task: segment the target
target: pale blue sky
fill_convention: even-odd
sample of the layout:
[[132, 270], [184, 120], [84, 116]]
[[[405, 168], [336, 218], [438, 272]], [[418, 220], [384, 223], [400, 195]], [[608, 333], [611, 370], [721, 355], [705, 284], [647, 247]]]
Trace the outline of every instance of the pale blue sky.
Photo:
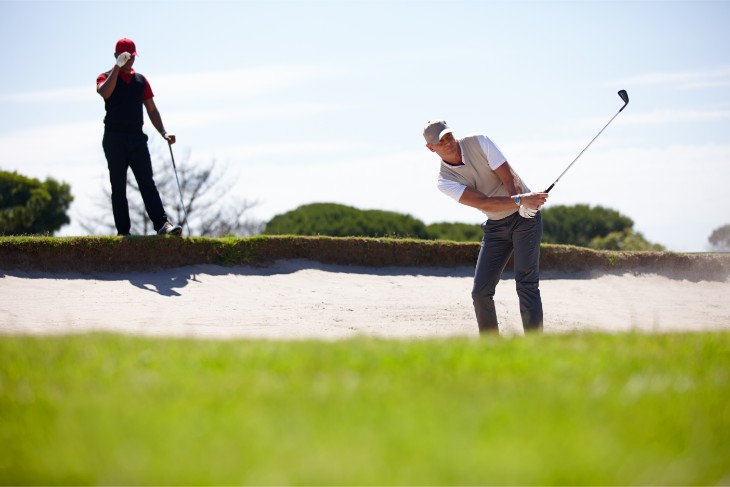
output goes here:
[[[83, 234], [76, 220], [92, 211], [108, 176], [101, 148], [103, 101], [95, 92], [96, 75], [111, 68], [115, 41], [122, 36], [134, 39], [140, 55], [134, 67], [149, 78], [167, 129], [177, 135], [176, 155], [189, 151], [194, 161], [218, 160], [237, 181], [233, 189], [240, 197], [260, 201], [252, 215], [264, 220], [305, 203], [329, 201], [408, 213], [429, 223], [439, 221], [481, 222], [482, 215], [443, 196], [435, 187], [439, 160], [425, 148], [421, 129], [429, 118], [445, 118], [460, 136], [479, 131], [490, 136], [533, 190], [548, 187], [622, 104], [615, 92], [626, 88], [632, 100], [627, 108], [552, 190], [549, 204], [600, 204], [629, 215], [646, 238], [678, 251], [704, 251], [710, 231], [730, 221], [726, 195], [730, 171], [730, 2], [571, 2], [391, 1], [145, 2], [0, 2], [0, 53], [5, 67], [0, 83], [0, 168], [42, 178], [49, 176], [71, 183], [76, 200], [70, 212], [74, 221], [59, 233]], [[152, 147], [165, 148], [154, 133]]]

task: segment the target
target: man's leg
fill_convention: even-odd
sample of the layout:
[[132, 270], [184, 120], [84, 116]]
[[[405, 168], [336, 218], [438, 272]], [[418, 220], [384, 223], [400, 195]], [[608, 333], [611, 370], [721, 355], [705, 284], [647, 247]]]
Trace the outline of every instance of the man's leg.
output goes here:
[[516, 287], [520, 305], [520, 311], [524, 330], [541, 330], [543, 325], [543, 311], [539, 287], [539, 267], [540, 245], [542, 234], [541, 214], [539, 211], [534, 219], [519, 218], [513, 234], [514, 248], [514, 266]]
[[150, 154], [147, 144], [148, 137], [145, 134], [130, 136], [130, 166], [134, 174], [148, 215], [153, 223], [155, 231], [158, 231], [168, 220], [164, 210], [158, 190], [153, 179], [153, 173]]
[[128, 205], [126, 194], [128, 165], [126, 144], [125, 140], [126, 134], [105, 133], [102, 144], [107, 161], [111, 186], [111, 198], [113, 214], [116, 228], [119, 235], [129, 235], [131, 226]]
[[494, 221], [490, 220], [482, 224], [484, 235], [476, 266], [472, 296], [478, 325], [480, 333], [498, 332], [498, 322], [493, 298], [495, 293], [496, 286], [511, 255], [513, 247], [510, 235], [510, 224], [511, 216], [501, 220]]

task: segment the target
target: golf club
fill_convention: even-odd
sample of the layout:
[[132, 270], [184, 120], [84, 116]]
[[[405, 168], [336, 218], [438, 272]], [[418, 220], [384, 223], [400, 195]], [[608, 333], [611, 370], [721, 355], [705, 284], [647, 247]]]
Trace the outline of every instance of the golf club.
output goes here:
[[624, 102], [624, 104], [619, 110], [588, 144], [578, 155], [571, 163], [550, 186], [545, 192], [549, 193], [554, 186], [573, 165], [580, 157], [601, 134], [608, 126], [619, 114], [626, 107], [629, 102], [629, 98], [626, 90], [619, 90], [618, 94]]
[[180, 196], [180, 199], [185, 218], [185, 224], [187, 228], [188, 232], [188, 236], [191, 236], [186, 209], [184, 204], [183, 197], [179, 181], [172, 149], [172, 144], [168, 143], [168, 145], [170, 152], [173, 167], [175, 175]]

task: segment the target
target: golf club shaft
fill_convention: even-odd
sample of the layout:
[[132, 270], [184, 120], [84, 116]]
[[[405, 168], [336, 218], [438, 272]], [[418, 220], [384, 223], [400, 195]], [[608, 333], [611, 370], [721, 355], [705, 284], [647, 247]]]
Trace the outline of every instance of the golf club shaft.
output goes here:
[[187, 228], [188, 232], [188, 236], [191, 236], [188, 220], [187, 213], [185, 207], [182, 193], [176, 168], [174, 157], [172, 149], [172, 144], [168, 144], [170, 152], [173, 167], [178, 188], [180, 197], [181, 204], [184, 214], [185, 220], [185, 224]]
[[581, 156], [611, 123], [623, 110], [627, 106], [628, 102], [628, 96], [625, 90], [620, 90], [618, 93], [619, 95], [625, 103], [613, 117], [609, 121], [588, 144], [568, 166], [560, 175], [548, 188], [545, 192], [548, 193], [563, 176], [575, 163]]

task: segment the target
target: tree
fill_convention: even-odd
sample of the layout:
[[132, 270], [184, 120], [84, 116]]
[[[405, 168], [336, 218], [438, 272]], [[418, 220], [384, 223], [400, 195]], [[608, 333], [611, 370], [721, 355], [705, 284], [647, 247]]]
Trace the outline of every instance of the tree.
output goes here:
[[323, 235], [332, 236], [398, 237], [421, 238], [429, 238], [425, 224], [411, 216], [383, 210], [362, 210], [345, 205], [330, 203], [314, 203], [301, 206], [291, 211], [276, 216], [269, 221], [262, 233], [267, 234]]
[[[188, 225], [192, 234], [201, 236], [250, 235], [259, 234], [265, 223], [248, 217], [247, 212], [258, 204], [231, 195], [231, 189], [236, 180], [227, 175], [225, 169], [218, 166], [215, 160], [203, 164], [190, 162], [189, 152], [176, 162], [177, 175], [180, 185], [179, 190], [173, 166], [168, 155], [161, 155], [157, 152], [153, 152], [153, 169], [155, 182], [169, 218], [182, 225], [186, 235]], [[128, 176], [127, 191], [131, 224], [131, 233], [141, 235], [154, 234], [155, 230], [146, 212], [135, 180], [130, 169]], [[103, 196], [98, 206], [104, 210], [103, 216], [92, 217], [81, 223], [82, 227], [91, 234], [102, 233], [116, 233], [112, 215], [110, 190], [107, 184], [103, 190]], [[185, 221], [185, 211], [181, 207], [181, 192], [189, 220]]]
[[726, 224], [714, 230], [708, 239], [710, 245], [710, 249], [714, 251], [724, 252], [730, 251], [730, 224]]
[[67, 212], [73, 199], [69, 184], [59, 182], [52, 178], [47, 178], [45, 182], [21, 175], [16, 172], [0, 171], [0, 234], [7, 235], [32, 234], [53, 234], [62, 227], [70, 222]]
[[583, 204], [571, 206], [554, 206], [542, 210], [543, 230], [543, 243], [566, 244], [600, 249], [617, 250], [664, 250], [663, 246], [649, 242], [639, 233], [633, 230], [634, 221], [614, 210], [599, 206], [593, 207]]

